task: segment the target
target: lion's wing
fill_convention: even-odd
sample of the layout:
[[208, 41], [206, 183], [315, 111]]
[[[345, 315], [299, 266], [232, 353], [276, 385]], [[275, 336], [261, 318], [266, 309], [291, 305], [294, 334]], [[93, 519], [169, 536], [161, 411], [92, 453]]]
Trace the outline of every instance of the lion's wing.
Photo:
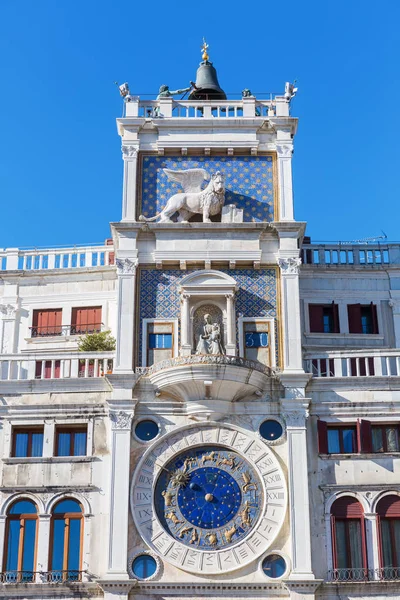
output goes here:
[[200, 192], [203, 181], [209, 179], [209, 176], [206, 170], [199, 168], [184, 170], [177, 170], [163, 169], [169, 180], [179, 183], [181, 185], [186, 193], [193, 192]]

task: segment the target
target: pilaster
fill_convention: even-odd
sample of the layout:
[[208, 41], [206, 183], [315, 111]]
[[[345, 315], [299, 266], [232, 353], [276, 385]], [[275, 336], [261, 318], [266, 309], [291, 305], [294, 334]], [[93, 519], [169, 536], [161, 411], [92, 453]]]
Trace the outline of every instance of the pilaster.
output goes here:
[[[282, 402], [282, 415], [286, 420], [288, 447], [288, 467], [291, 537], [292, 553], [292, 567], [291, 580], [313, 580], [314, 576], [312, 572], [311, 555], [311, 538], [309, 500], [306, 424], [308, 413], [309, 399], [305, 398], [299, 385], [300, 382], [293, 382], [293, 387], [288, 388], [286, 397]], [[284, 386], [290, 383], [284, 380]], [[293, 390], [299, 390], [295, 394]]]
[[301, 262], [301, 258], [294, 256], [287, 257], [283, 256], [278, 259], [278, 263], [281, 270], [282, 310], [282, 322], [284, 334], [284, 346], [283, 353], [284, 371], [303, 371], [301, 339], [301, 323], [300, 312], [299, 289], [299, 269]]
[[18, 310], [17, 299], [14, 300], [9, 302], [3, 300], [4, 303], [0, 304], [0, 313], [2, 316], [2, 322], [0, 342], [0, 354], [12, 354], [16, 352], [17, 341], [16, 330]]
[[136, 197], [137, 175], [137, 168], [139, 149], [137, 145], [123, 145], [122, 149], [124, 164], [123, 187], [123, 194], [122, 217], [122, 221], [136, 221]]
[[276, 147], [277, 151], [277, 164], [279, 188], [280, 206], [280, 213], [279, 218], [283, 221], [290, 221], [294, 220], [293, 201], [292, 174], [292, 162], [293, 144], [291, 138], [291, 129], [289, 132], [285, 130], [278, 130], [277, 135], [277, 143]]
[[39, 514], [37, 532], [37, 571], [46, 572], [49, 570], [49, 546], [50, 534], [51, 514]]
[[400, 298], [393, 298], [389, 301], [389, 305], [392, 309], [395, 341], [395, 347], [400, 349]]
[[133, 260], [126, 258], [116, 260], [118, 272], [118, 287], [117, 296], [118, 310], [117, 312], [118, 316], [116, 338], [117, 342], [116, 353], [116, 358], [114, 368], [114, 373], [121, 374], [129, 374], [133, 373], [133, 352], [135, 301], [135, 291], [137, 260]]
[[131, 427], [133, 415], [133, 408], [118, 408], [112, 403], [109, 414], [111, 426], [111, 464], [110, 487], [109, 537], [108, 548], [108, 564], [107, 577], [111, 579], [128, 579], [127, 564], [128, 522], [129, 500], [129, 482], [130, 448]]

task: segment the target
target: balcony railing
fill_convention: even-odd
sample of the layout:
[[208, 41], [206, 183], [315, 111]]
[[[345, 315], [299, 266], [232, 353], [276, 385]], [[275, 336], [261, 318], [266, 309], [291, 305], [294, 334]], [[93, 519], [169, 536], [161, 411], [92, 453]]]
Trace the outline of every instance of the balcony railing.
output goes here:
[[37, 248], [24, 250], [17, 248], [0, 249], [0, 271], [24, 270], [29, 271], [36, 270], [67, 269], [113, 265], [115, 261], [115, 257], [113, 245], [108, 245], [79, 246], [60, 248], [39, 249]]
[[332, 582], [345, 583], [373, 581], [400, 581], [400, 567], [384, 567], [382, 568], [375, 569], [361, 568], [339, 568], [328, 571], [328, 581]]
[[0, 355], [0, 381], [15, 381], [39, 379], [62, 379], [85, 378], [96, 378], [113, 372], [114, 352], [95, 352], [91, 353], [81, 352], [71, 352], [55, 353], [16, 354]]
[[304, 365], [305, 371], [318, 378], [323, 377], [327, 378], [336, 377], [359, 377], [400, 376], [400, 350], [382, 350], [362, 350], [336, 351], [316, 353], [306, 353], [304, 357]]
[[39, 337], [65, 336], [74, 335], [83, 335], [101, 332], [103, 323], [93, 323], [95, 324], [75, 325], [61, 325], [57, 326], [53, 325], [47, 326], [34, 326], [30, 327], [31, 335], [32, 338]]
[[46, 572], [40, 571], [5, 571], [0, 573], [0, 583], [12, 584], [23, 583], [51, 583], [74, 582], [81, 582], [86, 571], [72, 570], [55, 570]]
[[342, 243], [334, 244], [330, 243], [322, 244], [314, 243], [316, 244], [303, 244], [301, 254], [303, 265], [315, 265], [324, 267], [329, 266], [357, 266], [380, 267], [391, 264], [400, 264], [400, 244], [396, 243], [375, 244], [362, 244]]

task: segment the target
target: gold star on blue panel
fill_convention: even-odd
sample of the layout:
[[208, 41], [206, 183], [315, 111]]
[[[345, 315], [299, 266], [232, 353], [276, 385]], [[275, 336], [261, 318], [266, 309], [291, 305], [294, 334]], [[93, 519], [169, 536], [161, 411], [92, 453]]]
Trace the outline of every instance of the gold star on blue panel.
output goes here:
[[[174, 194], [183, 191], [179, 183], [170, 181], [164, 172], [165, 168], [174, 170], [194, 168], [203, 168], [211, 174], [218, 170], [225, 174], [226, 201], [242, 209], [246, 208], [244, 215], [244, 220], [257, 222], [274, 220], [274, 209], [272, 200], [274, 187], [274, 179], [272, 165], [272, 156], [242, 157], [238, 156], [232, 157], [177, 156], [165, 157], [144, 156], [142, 164], [142, 213], [150, 216], [162, 210], [167, 200]], [[204, 181], [203, 187], [207, 186], [209, 182]]]

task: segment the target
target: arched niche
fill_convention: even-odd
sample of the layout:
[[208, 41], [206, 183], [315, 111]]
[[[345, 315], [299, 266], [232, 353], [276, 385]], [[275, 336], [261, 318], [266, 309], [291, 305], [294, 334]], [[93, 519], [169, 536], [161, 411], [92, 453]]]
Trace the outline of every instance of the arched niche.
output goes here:
[[182, 279], [180, 287], [181, 301], [181, 342], [180, 355], [189, 356], [196, 351], [196, 343], [199, 333], [194, 331], [196, 311], [201, 312], [201, 307], [208, 306], [214, 311], [215, 315], [221, 315], [223, 346], [227, 355], [236, 355], [236, 332], [235, 295], [237, 287], [236, 281], [230, 276], [215, 270], [205, 270], [191, 273]]

